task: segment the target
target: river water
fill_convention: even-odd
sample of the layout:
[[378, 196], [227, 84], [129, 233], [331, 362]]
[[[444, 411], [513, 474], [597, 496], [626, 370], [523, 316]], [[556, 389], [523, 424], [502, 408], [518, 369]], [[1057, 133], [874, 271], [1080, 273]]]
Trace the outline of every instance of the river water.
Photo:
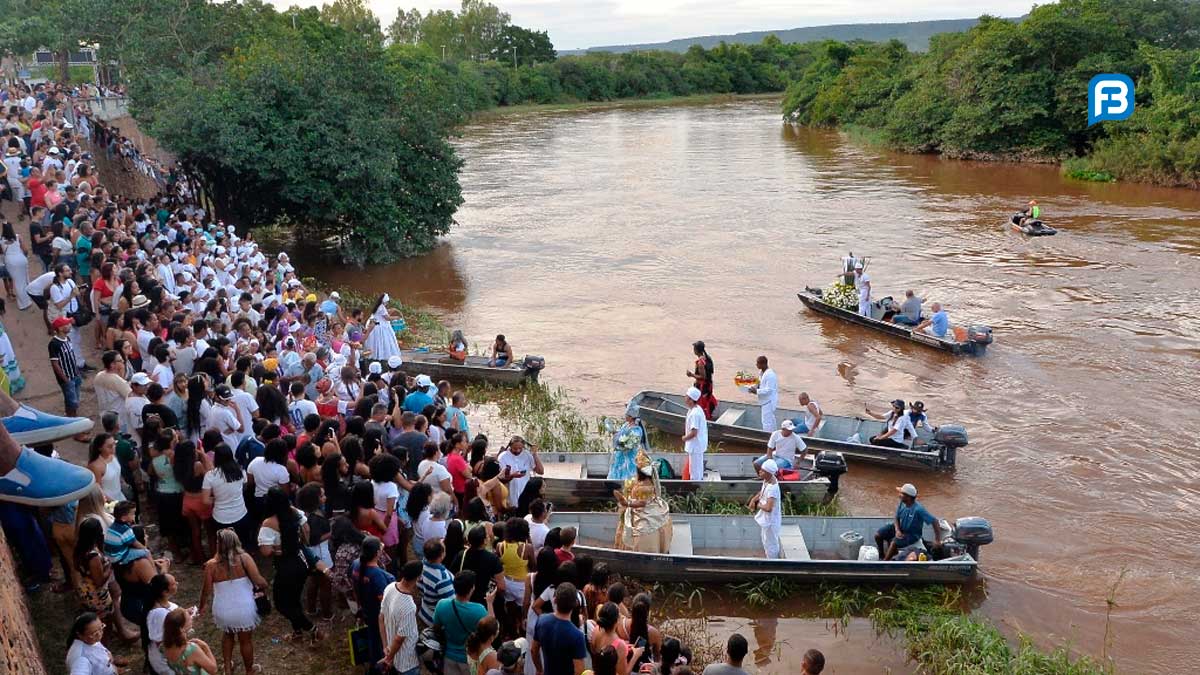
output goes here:
[[[843, 482], [843, 502], [855, 513], [891, 512], [898, 483], [916, 482], [924, 503], [938, 516], [986, 515], [996, 528], [996, 542], [982, 551], [983, 582], [973, 591], [979, 611], [1008, 630], [1028, 633], [1044, 646], [1068, 641], [1082, 653], [1102, 653], [1109, 589], [1124, 571], [1111, 620], [1110, 652], [1128, 672], [1179, 672], [1196, 668], [1200, 619], [1200, 414], [1196, 414], [1200, 345], [1200, 193], [1135, 185], [1092, 184], [1063, 180], [1055, 167], [949, 161], [864, 150], [834, 133], [793, 128], [780, 122], [775, 99], [695, 106], [579, 111], [499, 117], [468, 126], [459, 142], [465, 203], [445, 245], [424, 258], [362, 273], [326, 269], [326, 279], [432, 307], [482, 346], [496, 332], [506, 333], [518, 353], [542, 353], [549, 363], [544, 377], [575, 395], [588, 414], [617, 414], [639, 388], [684, 390], [692, 340], [704, 339], [717, 363], [717, 397], [739, 398], [731, 375], [765, 353], [779, 376], [785, 406], [805, 389], [831, 413], [854, 413], [895, 398], [924, 399], [934, 421], [964, 423], [972, 437], [953, 476], [918, 475], [854, 466]], [[829, 284], [847, 251], [869, 256], [876, 293], [900, 295], [908, 288], [946, 305], [952, 318], [993, 325], [997, 342], [984, 358], [957, 358], [805, 312], [794, 291]], [[783, 619], [778, 636], [796, 656], [817, 641], [843, 672], [876, 672], [892, 662], [863, 659], [871, 639], [832, 641], [819, 622]], [[1032, 196], [1060, 235], [1029, 240], [1002, 226], [1008, 215]]]

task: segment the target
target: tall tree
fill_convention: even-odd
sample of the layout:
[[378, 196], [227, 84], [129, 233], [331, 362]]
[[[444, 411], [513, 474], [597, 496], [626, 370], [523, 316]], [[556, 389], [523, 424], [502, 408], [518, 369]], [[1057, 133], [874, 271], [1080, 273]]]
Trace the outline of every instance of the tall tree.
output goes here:
[[555, 61], [556, 53], [546, 31], [529, 30], [509, 23], [502, 29], [498, 38], [494, 44], [490, 55], [491, 59], [517, 65], [528, 65]]

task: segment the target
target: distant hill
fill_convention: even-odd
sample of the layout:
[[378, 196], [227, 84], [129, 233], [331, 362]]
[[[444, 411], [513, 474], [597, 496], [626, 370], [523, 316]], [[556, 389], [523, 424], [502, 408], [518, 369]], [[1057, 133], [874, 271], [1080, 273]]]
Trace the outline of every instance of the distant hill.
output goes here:
[[697, 44], [707, 49], [717, 46], [720, 42], [750, 44], [760, 43], [765, 37], [773, 34], [786, 43], [807, 42], [831, 39], [842, 41], [860, 40], [873, 41], [886, 41], [894, 38], [904, 42], [911, 50], [926, 51], [931, 36], [941, 33], [966, 31], [978, 23], [978, 19], [972, 18], [897, 23], [849, 24], [803, 27], [790, 29], [747, 32], [733, 34], [692, 37], [657, 43], [599, 46], [581, 50], [562, 50], [559, 54], [579, 54], [587, 52], [606, 52], [621, 53], [634, 51], [657, 50], [684, 52], [692, 45]]

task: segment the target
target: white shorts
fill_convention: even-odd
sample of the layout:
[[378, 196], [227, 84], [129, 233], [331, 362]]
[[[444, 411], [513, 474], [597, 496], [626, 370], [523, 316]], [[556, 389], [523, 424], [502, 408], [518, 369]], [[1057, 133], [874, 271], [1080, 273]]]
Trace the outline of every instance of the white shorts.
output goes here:
[[521, 606], [524, 602], [526, 585], [526, 580], [518, 580], [506, 575], [504, 578], [505, 583], [504, 598]]

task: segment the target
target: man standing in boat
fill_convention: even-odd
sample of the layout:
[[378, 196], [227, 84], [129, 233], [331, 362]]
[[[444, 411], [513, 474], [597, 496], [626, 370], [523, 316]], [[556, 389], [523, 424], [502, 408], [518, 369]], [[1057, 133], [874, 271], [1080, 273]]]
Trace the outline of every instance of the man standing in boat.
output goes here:
[[777, 375], [768, 365], [768, 360], [766, 356], [759, 356], [755, 362], [760, 371], [759, 384], [749, 388], [749, 392], [757, 396], [761, 411], [761, 426], [762, 430], [769, 433], [774, 431], [778, 428], [775, 413], [778, 403], [778, 388]]
[[685, 433], [682, 437], [685, 452], [688, 458], [688, 466], [684, 476], [684, 480], [704, 480], [704, 455], [708, 445], [707, 420], [702, 409], [699, 405], [701, 394], [700, 389], [691, 386], [686, 393], [685, 400], [687, 411], [685, 422]]
[[693, 345], [693, 349], [696, 360], [694, 366], [695, 370], [689, 370], [686, 374], [694, 380], [694, 386], [700, 390], [701, 394], [699, 404], [708, 420], [713, 420], [718, 402], [713, 393], [713, 383], [714, 363], [711, 357], [706, 353], [706, 344], [702, 341], [696, 341]]
[[917, 489], [913, 484], [907, 483], [896, 489], [900, 496], [900, 501], [896, 511], [894, 523], [880, 528], [874, 536], [881, 560], [891, 560], [904, 549], [921, 543], [925, 524], [933, 525], [935, 547], [941, 547], [941, 532], [936, 519], [917, 499]]
[[754, 519], [761, 529], [761, 537], [767, 559], [777, 559], [781, 557], [781, 544], [780, 535], [782, 520], [781, 494], [776, 475], [780, 469], [774, 460], [768, 459], [758, 467], [758, 473], [763, 482], [759, 492], [749, 501], [748, 508], [755, 513]]
[[870, 278], [865, 272], [863, 261], [860, 260], [855, 263], [855, 287], [858, 292], [858, 313], [868, 318], [872, 318], [871, 305], [871, 283]]

